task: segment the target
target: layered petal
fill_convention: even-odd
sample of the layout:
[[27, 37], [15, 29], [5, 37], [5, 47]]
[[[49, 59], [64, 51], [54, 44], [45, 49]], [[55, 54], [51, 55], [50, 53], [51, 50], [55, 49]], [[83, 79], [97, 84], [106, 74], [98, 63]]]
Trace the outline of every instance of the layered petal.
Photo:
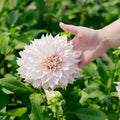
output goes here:
[[52, 89], [59, 87], [66, 88], [67, 84], [69, 83], [73, 83], [74, 81], [74, 77], [80, 77], [80, 70], [78, 66], [79, 61], [80, 63], [80, 58], [81, 52], [80, 52], [73, 50], [73, 47], [71, 42], [68, 43], [67, 40], [67, 35], [61, 36], [58, 35], [54, 37], [50, 34], [49, 36], [48, 33], [45, 37], [44, 35], [40, 38], [42, 39], [35, 39], [29, 46], [25, 46], [25, 48], [24, 50], [20, 52], [20, 58], [17, 59], [17, 64], [18, 62], [19, 67], [17, 70], [20, 75], [23, 79], [31, 84], [36, 88], [42, 87], [45, 89], [51, 88]]

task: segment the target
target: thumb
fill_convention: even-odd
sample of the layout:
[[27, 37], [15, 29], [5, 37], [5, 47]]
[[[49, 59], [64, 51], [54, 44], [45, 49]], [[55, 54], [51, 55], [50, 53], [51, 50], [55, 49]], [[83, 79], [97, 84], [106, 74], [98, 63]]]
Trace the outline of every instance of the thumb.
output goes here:
[[73, 25], [68, 25], [61, 22], [60, 21], [59, 25], [64, 31], [69, 32], [75, 34], [79, 33], [78, 32], [78, 27]]

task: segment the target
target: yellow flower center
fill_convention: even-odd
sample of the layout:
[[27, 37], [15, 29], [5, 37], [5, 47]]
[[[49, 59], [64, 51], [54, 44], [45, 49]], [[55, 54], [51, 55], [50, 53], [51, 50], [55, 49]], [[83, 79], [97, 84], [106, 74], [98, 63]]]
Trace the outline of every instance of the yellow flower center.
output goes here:
[[62, 61], [62, 59], [57, 55], [50, 55], [46, 57], [43, 61], [43, 65], [47, 67], [49, 69], [54, 71], [58, 69], [59, 67], [60, 69], [60, 65]]

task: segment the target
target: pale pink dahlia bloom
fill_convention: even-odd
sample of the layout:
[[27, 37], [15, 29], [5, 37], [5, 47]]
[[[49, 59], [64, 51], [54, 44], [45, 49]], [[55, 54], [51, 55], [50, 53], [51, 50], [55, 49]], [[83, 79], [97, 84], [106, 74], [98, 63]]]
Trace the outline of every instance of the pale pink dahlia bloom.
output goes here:
[[116, 89], [118, 92], [119, 100], [120, 98], [120, 82], [115, 82], [116, 85], [117, 83]]
[[51, 35], [45, 35], [47, 36], [42, 36], [41, 39], [34, 39], [30, 45], [29, 46], [25, 46], [25, 50], [21, 51], [20, 54], [21, 58], [19, 58], [18, 57], [17, 62], [20, 67], [17, 70], [21, 77], [25, 79], [25, 81], [26, 81], [32, 84], [35, 88], [42, 87], [45, 89], [51, 88], [52, 89], [59, 87], [65, 88], [66, 87], [68, 83], [73, 83], [75, 77], [80, 77], [80, 70], [77, 63], [81, 61], [77, 58], [79, 58], [81, 54], [82, 53], [74, 50], [73, 51], [73, 47], [72, 42], [67, 42], [67, 35], [61, 36], [58, 35], [54, 37]]

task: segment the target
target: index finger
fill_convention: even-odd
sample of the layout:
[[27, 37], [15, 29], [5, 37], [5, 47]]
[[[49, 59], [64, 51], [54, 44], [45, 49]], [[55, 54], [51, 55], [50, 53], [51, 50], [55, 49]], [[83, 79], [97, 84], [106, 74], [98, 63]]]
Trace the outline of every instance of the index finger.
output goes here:
[[60, 23], [59, 25], [64, 31], [69, 32], [75, 34], [79, 33], [78, 32], [78, 26], [71, 25], [67, 25], [61, 22]]

